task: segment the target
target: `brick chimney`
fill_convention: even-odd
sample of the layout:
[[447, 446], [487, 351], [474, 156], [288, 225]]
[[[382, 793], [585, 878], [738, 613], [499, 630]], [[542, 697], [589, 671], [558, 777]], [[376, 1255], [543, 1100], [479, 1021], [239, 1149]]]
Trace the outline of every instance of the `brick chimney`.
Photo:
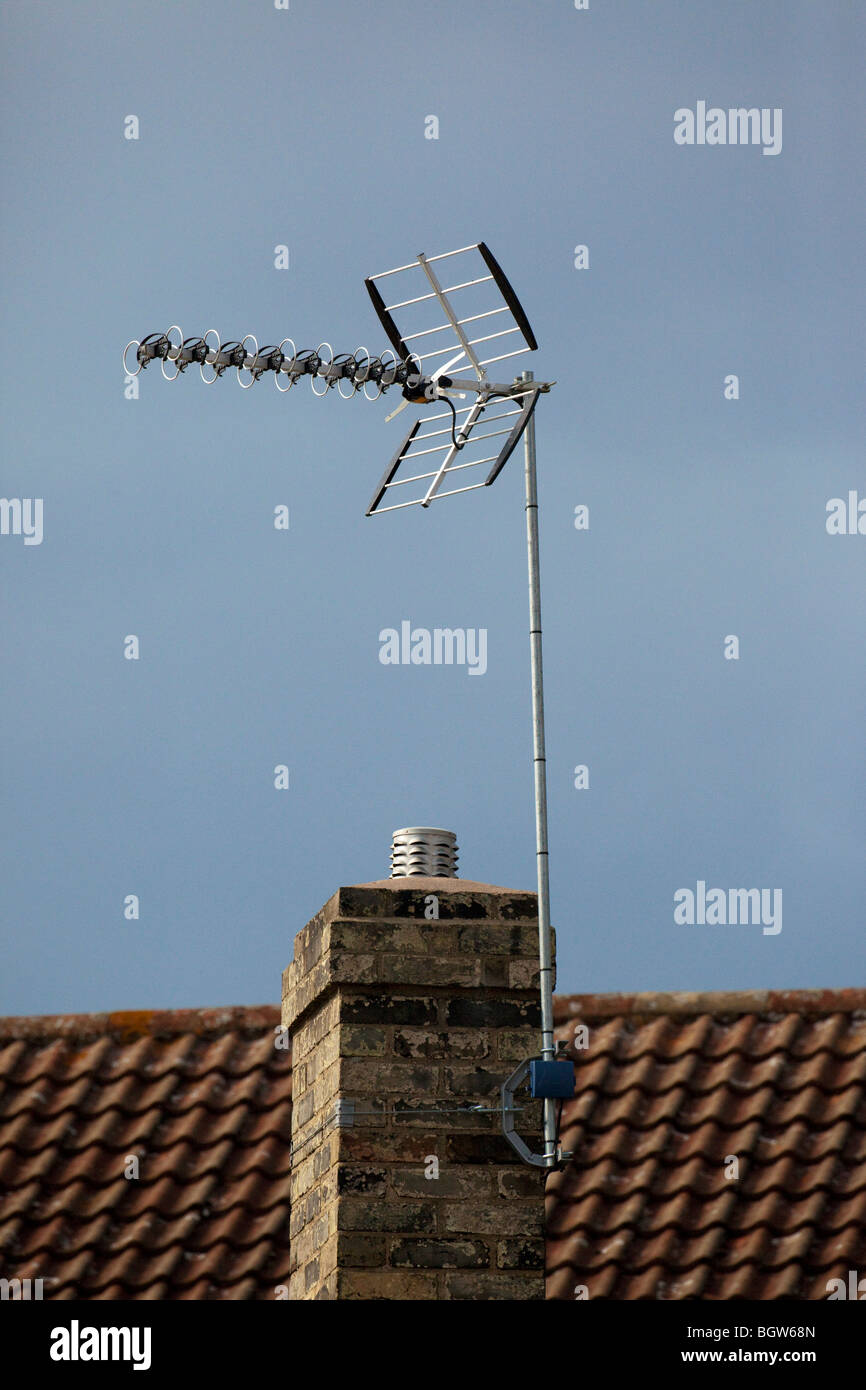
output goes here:
[[[524, 1165], [502, 1135], [499, 1087], [521, 1059], [539, 1053], [537, 895], [449, 877], [406, 876], [339, 889], [295, 939], [294, 959], [283, 974], [282, 1020], [291, 1038], [293, 1078], [290, 1299], [519, 1300], [543, 1298], [543, 1170]], [[519, 1118], [518, 1129], [533, 1149], [539, 1150], [540, 1106], [536, 1101]]]

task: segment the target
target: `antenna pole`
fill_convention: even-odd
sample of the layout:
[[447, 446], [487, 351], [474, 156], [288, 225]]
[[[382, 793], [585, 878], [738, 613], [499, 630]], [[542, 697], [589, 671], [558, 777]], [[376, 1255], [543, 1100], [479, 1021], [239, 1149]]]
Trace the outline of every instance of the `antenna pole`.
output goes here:
[[[542, 1024], [542, 1058], [552, 1061], [555, 1057], [553, 1029], [553, 959], [550, 923], [548, 832], [544, 710], [537, 484], [534, 416], [530, 417], [525, 432], [525, 478], [529, 595], [535, 803], [541, 1020]], [[543, 1100], [543, 1129], [545, 1166], [553, 1167], [556, 1160], [556, 1123], [554, 1098], [548, 1097]], [[517, 380], [526, 383], [534, 380], [532, 371], [524, 371]]]

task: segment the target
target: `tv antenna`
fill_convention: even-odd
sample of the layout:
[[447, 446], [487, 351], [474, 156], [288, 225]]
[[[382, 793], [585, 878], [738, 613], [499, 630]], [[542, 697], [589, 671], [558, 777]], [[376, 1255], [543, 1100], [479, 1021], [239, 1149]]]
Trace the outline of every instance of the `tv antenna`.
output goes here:
[[[542, 1055], [523, 1061], [502, 1086], [502, 1130], [508, 1141], [526, 1163], [552, 1170], [568, 1159], [559, 1146], [555, 1101], [574, 1093], [572, 1063], [558, 1060], [553, 1031], [553, 958], [551, 937], [537, 486], [534, 413], [539, 397], [556, 383], [537, 380], [526, 370], [509, 383], [491, 381], [487, 368], [537, 349], [537, 341], [514, 289], [484, 242], [428, 257], [420, 252], [414, 261], [367, 277], [365, 284], [390, 346], [373, 358], [363, 345], [337, 355], [328, 341], [300, 350], [291, 338], [261, 348], [253, 335], [223, 342], [215, 330], [185, 339], [179, 325], [128, 343], [123, 353], [124, 371], [134, 377], [156, 359], [166, 380], [175, 380], [195, 363], [208, 386], [235, 367], [239, 384], [246, 390], [271, 372], [276, 387], [283, 395], [307, 376], [317, 397], [336, 389], [346, 400], [361, 393], [373, 402], [395, 387], [401, 388], [402, 403], [385, 418], [390, 421], [411, 403], [428, 411], [415, 419], [380, 480], [365, 513], [367, 517], [412, 506], [429, 507], [434, 501], [493, 484], [522, 436], [524, 440], [527, 554], [528, 558]], [[515, 1093], [529, 1080], [531, 1097], [543, 1099], [543, 1153], [533, 1153], [515, 1130]], [[384, 280], [398, 287], [394, 301], [386, 304], [380, 285]], [[447, 283], [440, 282], [440, 262], [449, 262]], [[134, 346], [137, 368], [131, 372], [126, 355]], [[486, 468], [483, 476], [469, 470]]]

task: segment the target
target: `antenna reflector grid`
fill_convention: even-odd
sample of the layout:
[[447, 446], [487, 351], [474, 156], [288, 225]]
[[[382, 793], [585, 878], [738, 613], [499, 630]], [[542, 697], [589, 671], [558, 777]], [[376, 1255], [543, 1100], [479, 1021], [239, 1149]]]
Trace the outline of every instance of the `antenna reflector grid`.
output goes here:
[[[515, 292], [484, 242], [430, 257], [420, 254], [414, 262], [368, 277], [365, 282], [374, 307], [387, 336], [399, 357], [406, 359], [412, 351], [420, 361], [423, 372], [428, 373], [442, 357], [463, 350], [480, 382], [486, 381], [486, 366], [535, 350], [538, 344]], [[448, 282], [440, 282], [438, 263], [459, 257], [455, 264], [442, 267]], [[484, 345], [495, 342], [509, 350], [491, 355]], [[387, 304], [378, 282], [386, 280]], [[491, 325], [483, 321], [492, 319], [498, 320]], [[480, 324], [480, 331], [470, 326]]]
[[[498, 476], [523, 433], [535, 407], [540, 389], [530, 384], [524, 392], [507, 397], [491, 397], [483, 402], [480, 394], [471, 405], [457, 409], [434, 410], [415, 421], [385, 470], [366, 512], [368, 516], [411, 506], [426, 506], [440, 498], [490, 485]], [[468, 484], [467, 470], [486, 467], [485, 476]], [[460, 488], [444, 487], [455, 474], [459, 474]], [[452, 427], [458, 440], [464, 440], [462, 449], [454, 449]]]

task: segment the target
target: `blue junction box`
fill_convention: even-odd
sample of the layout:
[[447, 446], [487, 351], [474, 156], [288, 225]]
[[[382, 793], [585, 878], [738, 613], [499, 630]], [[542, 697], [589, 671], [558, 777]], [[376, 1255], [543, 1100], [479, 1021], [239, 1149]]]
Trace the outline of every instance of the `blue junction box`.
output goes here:
[[548, 1061], [535, 1059], [530, 1061], [530, 1093], [533, 1098], [571, 1098], [575, 1091], [574, 1067], [571, 1061]]

